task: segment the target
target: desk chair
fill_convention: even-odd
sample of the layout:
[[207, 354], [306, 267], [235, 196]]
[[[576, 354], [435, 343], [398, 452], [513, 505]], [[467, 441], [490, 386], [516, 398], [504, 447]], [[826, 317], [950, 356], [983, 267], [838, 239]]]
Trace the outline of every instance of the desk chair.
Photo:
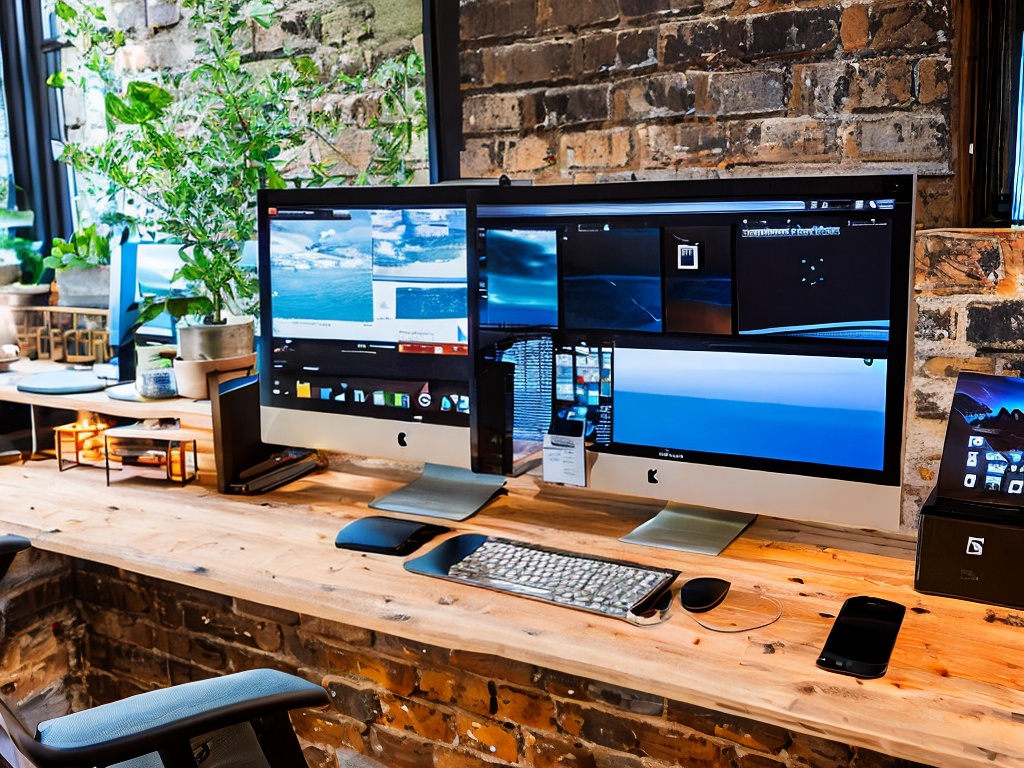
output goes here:
[[[288, 710], [328, 705], [330, 698], [323, 687], [276, 670], [258, 669], [143, 693], [123, 700], [39, 723], [35, 734], [30, 733], [7, 704], [0, 699], [0, 766], [18, 768], [193, 768], [200, 764], [205, 768], [308, 768], [288, 717]], [[6, 572], [16, 554], [31, 544], [20, 536], [0, 537], [0, 578]]]

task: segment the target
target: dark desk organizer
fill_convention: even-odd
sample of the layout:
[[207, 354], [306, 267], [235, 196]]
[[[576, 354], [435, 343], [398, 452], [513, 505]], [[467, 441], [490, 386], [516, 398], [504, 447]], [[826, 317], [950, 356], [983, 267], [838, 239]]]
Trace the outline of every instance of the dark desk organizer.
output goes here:
[[1024, 609], [1024, 475], [1024, 379], [972, 373], [959, 374], [946, 434], [937, 485], [922, 510], [918, 534], [915, 587], [920, 592]]

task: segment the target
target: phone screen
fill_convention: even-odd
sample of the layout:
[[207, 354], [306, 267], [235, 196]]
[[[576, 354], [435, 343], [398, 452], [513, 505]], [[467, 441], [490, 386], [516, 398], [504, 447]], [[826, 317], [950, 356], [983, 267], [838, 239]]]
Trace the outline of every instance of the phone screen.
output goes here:
[[897, 603], [878, 598], [860, 596], [848, 599], [844, 604], [830, 632], [817, 662], [820, 667], [828, 670], [860, 677], [880, 677], [884, 675], [905, 613], [905, 607]]

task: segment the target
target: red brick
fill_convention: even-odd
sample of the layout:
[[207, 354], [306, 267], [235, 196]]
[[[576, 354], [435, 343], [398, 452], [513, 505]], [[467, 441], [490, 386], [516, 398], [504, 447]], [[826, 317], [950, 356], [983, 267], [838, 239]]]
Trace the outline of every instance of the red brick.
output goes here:
[[452, 670], [424, 669], [419, 672], [418, 688], [426, 698], [445, 704], [453, 705], [475, 713], [490, 714], [496, 705], [492, 705], [492, 693], [487, 680], [479, 676]]
[[505, 761], [488, 758], [477, 752], [459, 748], [446, 747], [442, 745], [436, 745], [434, 751], [434, 761], [433, 768], [498, 768], [510, 765]]
[[534, 7], [532, 3], [524, 3], [517, 0], [477, 0], [476, 2], [468, 3], [459, 9], [460, 36], [463, 41], [481, 40], [490, 38], [512, 36], [518, 37], [533, 34], [536, 28]]
[[327, 648], [327, 669], [332, 673], [342, 672], [363, 677], [376, 682], [385, 688], [400, 695], [409, 695], [416, 687], [416, 672], [412, 665], [388, 658], [376, 656], [366, 652], [339, 648]]
[[501, 724], [492, 720], [459, 712], [456, 716], [455, 726], [458, 732], [460, 746], [474, 749], [486, 755], [509, 762], [516, 762], [519, 757], [519, 745], [515, 727], [508, 724]]
[[575, 46], [573, 42], [556, 40], [533, 43], [517, 43], [495, 49], [484, 50], [482, 58], [483, 72], [483, 84], [490, 86], [507, 84], [550, 83], [568, 82], [572, 79], [575, 59]]
[[919, 61], [916, 67], [916, 97], [918, 102], [923, 105], [930, 105], [948, 100], [951, 74], [951, 63], [949, 59], [943, 58], [926, 58]]
[[551, 730], [557, 723], [554, 703], [549, 696], [526, 690], [498, 685], [495, 698], [497, 705], [495, 716], [502, 719], [528, 727]]
[[858, 51], [867, 47], [869, 30], [868, 5], [858, 4], [844, 8], [840, 22], [840, 36], [844, 50], [850, 52]]
[[450, 660], [452, 665], [462, 670], [493, 679], [521, 685], [531, 685], [535, 683], [538, 676], [538, 669], [533, 665], [498, 656], [455, 649], [451, 651]]
[[414, 733], [433, 742], [452, 743], [456, 740], [455, 714], [451, 709], [416, 699], [387, 695], [380, 698], [380, 713], [377, 721], [388, 728]]
[[755, 15], [750, 18], [746, 54], [753, 57], [803, 56], [820, 55], [834, 50], [838, 44], [841, 10], [835, 7], [823, 7], [780, 11]]
[[592, 169], [605, 169], [625, 167], [630, 163], [633, 147], [633, 139], [631, 131], [627, 128], [618, 128], [605, 131], [597, 130], [566, 134], [561, 137], [559, 155], [567, 168]]
[[703, 19], [663, 24], [659, 28], [659, 60], [664, 67], [672, 69], [689, 68], [707, 68], [713, 59], [715, 66], [723, 66], [727, 63], [737, 61], [745, 56], [746, 20], [726, 18], [709, 20]]
[[327, 689], [331, 699], [332, 706], [340, 713], [348, 718], [358, 720], [368, 724], [379, 719], [381, 712], [380, 693], [376, 684], [358, 677], [330, 675], [323, 679], [323, 684]]
[[904, 2], [895, 0], [873, 8], [869, 17], [869, 44], [872, 51], [879, 52], [900, 49], [918, 51], [932, 49], [949, 43], [954, 36], [950, 21], [950, 6], [944, 3]]
[[618, 3], [614, 0], [576, 0], [570, 4], [563, 0], [539, 0], [537, 14], [539, 31], [547, 32], [563, 28], [575, 28], [615, 21], [618, 16]]
[[310, 710], [301, 710], [290, 714], [294, 730], [300, 739], [335, 749], [342, 748], [351, 749], [364, 754], [370, 754], [369, 729], [364, 723], [344, 717], [332, 712], [321, 712]]
[[872, 110], [903, 108], [910, 105], [913, 99], [914, 81], [914, 63], [904, 57], [887, 57], [860, 61], [855, 66], [856, 75], [852, 77], [849, 92], [848, 108], [852, 110]]
[[851, 84], [853, 70], [847, 62], [824, 62], [826, 63], [803, 64], [792, 67], [792, 87], [789, 108], [792, 113], [814, 116], [828, 116], [837, 114], [846, 108]]
[[878, 118], [861, 120], [857, 125], [859, 135], [857, 156], [862, 160], [875, 161], [897, 161], [908, 162], [949, 161], [949, 126], [947, 117], [937, 114], [931, 115], [923, 114], [915, 115], [893, 114]]
[[[525, 754], [528, 764], [534, 768], [563, 768], [568, 765], [577, 768], [597, 768], [597, 763], [590, 746], [565, 734], [553, 733], [533, 733], [527, 743]], [[639, 758], [633, 758], [636, 768], [643, 768]]]
[[708, 76], [706, 98], [701, 98], [702, 94], [697, 96], [695, 105], [698, 114], [708, 114], [718, 116], [730, 116], [777, 113], [784, 111], [786, 104], [786, 73], [780, 69], [768, 70], [712, 73]]
[[396, 731], [377, 725], [370, 728], [369, 741], [372, 757], [391, 768], [434, 768], [434, 745], [416, 735]]

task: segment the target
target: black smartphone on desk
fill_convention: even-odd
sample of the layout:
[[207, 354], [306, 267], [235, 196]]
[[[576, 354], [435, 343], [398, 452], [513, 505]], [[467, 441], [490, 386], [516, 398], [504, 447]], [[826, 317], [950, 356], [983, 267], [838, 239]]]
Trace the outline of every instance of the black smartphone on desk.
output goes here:
[[885, 674], [906, 610], [903, 605], [883, 599], [866, 596], [858, 596], [847, 599], [833, 625], [817, 661], [817, 665], [824, 669], [861, 678], [879, 678]]

